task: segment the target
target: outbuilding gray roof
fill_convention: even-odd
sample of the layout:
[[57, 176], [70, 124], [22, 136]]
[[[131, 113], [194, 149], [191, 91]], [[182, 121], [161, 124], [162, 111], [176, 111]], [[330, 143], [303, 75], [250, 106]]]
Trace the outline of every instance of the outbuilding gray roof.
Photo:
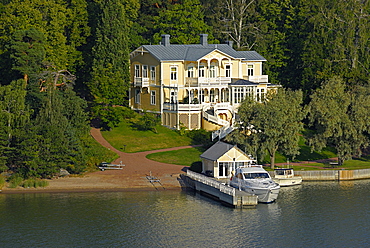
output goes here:
[[219, 141], [216, 143], [202, 154], [201, 153], [200, 157], [203, 158], [210, 160], [215, 161], [234, 147], [235, 145], [228, 144], [221, 141]]
[[209, 44], [203, 45], [199, 44], [185, 45], [170, 44], [168, 45], [143, 45], [142, 47], [155, 57], [158, 61], [196, 61], [200, 59], [213, 51], [219, 51], [235, 59], [240, 59], [244, 61], [265, 61], [267, 60], [255, 51], [237, 51], [233, 49], [230, 45], [226, 44]]

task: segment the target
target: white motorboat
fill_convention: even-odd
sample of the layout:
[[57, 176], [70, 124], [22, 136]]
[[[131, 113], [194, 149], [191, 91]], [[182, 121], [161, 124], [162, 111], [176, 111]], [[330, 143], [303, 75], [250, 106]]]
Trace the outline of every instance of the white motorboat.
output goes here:
[[251, 194], [257, 195], [258, 199], [258, 202], [269, 203], [273, 202], [277, 199], [279, 192], [280, 188], [279, 184], [275, 183], [271, 178], [267, 171], [263, 169], [261, 165], [251, 165], [247, 166], [243, 166], [236, 169], [235, 174], [230, 180], [230, 186], [237, 188]]
[[302, 183], [302, 177], [294, 175], [294, 170], [291, 168], [278, 168], [274, 170], [274, 175], [275, 173], [273, 180], [281, 186], [289, 186], [298, 185]]

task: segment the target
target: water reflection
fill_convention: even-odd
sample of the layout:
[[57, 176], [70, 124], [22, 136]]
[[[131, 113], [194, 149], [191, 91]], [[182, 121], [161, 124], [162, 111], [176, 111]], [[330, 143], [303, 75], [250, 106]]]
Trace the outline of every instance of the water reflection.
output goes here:
[[367, 196], [370, 189], [370, 180], [345, 182], [305, 182], [301, 185], [282, 188], [277, 202], [272, 204], [258, 204], [256, 208], [238, 209], [226, 207], [218, 202], [193, 192], [168, 191], [148, 192], [79, 193], [61, 194], [30, 194], [8, 195], [0, 194], [0, 222], [7, 224], [0, 225], [0, 239], [3, 247], [177, 247], [232, 247], [290, 247], [295, 246], [304, 247], [321, 246], [342, 247], [365, 246], [370, 240], [368, 236], [370, 217], [368, 208], [370, 200]]

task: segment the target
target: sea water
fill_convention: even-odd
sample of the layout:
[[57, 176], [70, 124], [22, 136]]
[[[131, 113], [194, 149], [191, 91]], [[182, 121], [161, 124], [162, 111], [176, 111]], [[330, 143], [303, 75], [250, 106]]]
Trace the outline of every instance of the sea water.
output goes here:
[[282, 188], [276, 202], [271, 204], [258, 204], [255, 208], [243, 209], [234, 209], [194, 192], [170, 190], [139, 192], [63, 193], [17, 194], [0, 194], [0, 247], [367, 247], [370, 242], [370, 180], [342, 182], [304, 182], [302, 185]]

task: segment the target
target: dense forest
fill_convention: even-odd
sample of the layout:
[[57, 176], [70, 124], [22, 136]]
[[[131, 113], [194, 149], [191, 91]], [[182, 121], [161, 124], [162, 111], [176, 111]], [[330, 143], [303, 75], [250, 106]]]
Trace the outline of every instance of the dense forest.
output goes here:
[[[44, 0], [0, 0], [0, 171], [10, 170], [24, 177], [49, 177], [54, 175], [62, 168], [74, 173], [80, 173], [86, 169], [86, 162], [91, 155], [87, 139], [91, 120], [98, 120], [107, 130], [117, 124], [127, 113], [127, 91], [129, 84], [129, 52], [143, 44], [158, 44], [161, 34], [171, 34], [171, 43], [191, 44], [198, 43], [198, 33], [209, 33], [209, 43], [223, 43], [229, 39], [237, 50], [255, 50], [267, 59], [264, 69], [271, 83], [281, 84], [284, 88], [302, 91], [304, 108], [309, 114], [305, 123], [318, 131], [312, 138], [312, 145], [317, 148], [342, 142], [335, 148], [345, 150], [343, 158], [347, 158], [368, 145], [369, 79], [370, 59], [369, 55], [370, 19], [370, 5], [368, 0], [216, 0]], [[325, 100], [329, 97], [334, 99], [329, 102]], [[325, 104], [325, 110], [319, 109]]]

